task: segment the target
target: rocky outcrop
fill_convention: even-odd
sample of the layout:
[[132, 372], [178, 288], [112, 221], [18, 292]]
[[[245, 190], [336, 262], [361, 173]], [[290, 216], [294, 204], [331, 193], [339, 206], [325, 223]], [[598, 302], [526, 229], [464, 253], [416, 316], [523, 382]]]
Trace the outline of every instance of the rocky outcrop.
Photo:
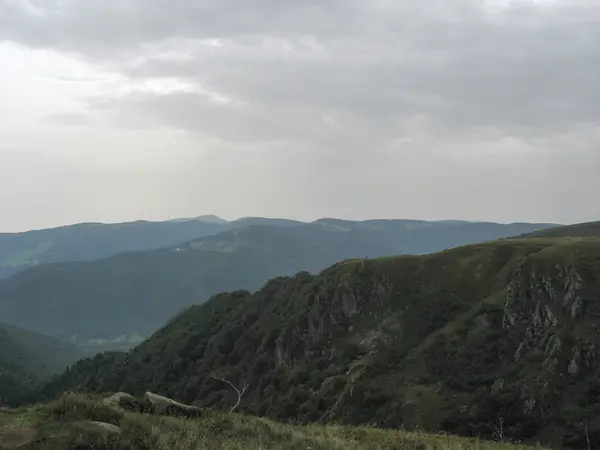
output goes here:
[[96, 421], [86, 421], [76, 424], [87, 432], [104, 434], [109, 435], [119, 435], [123, 432], [120, 427], [116, 425], [104, 422]]
[[106, 398], [102, 401], [103, 405], [110, 406], [115, 406], [124, 407], [129, 404], [130, 404], [136, 400], [135, 397], [127, 393], [122, 392], [118, 392]]
[[203, 414], [203, 409], [198, 407], [193, 406], [180, 403], [172, 399], [150, 392], [146, 392], [143, 397], [143, 403], [153, 414], [162, 415], [166, 415], [181, 416], [190, 418], [201, 417]]
[[566, 346], [566, 342], [573, 340], [572, 332], [584, 318], [586, 304], [589, 300], [583, 276], [573, 264], [558, 264], [551, 268], [537, 266], [533, 261], [524, 261], [516, 270], [507, 292], [504, 308], [503, 328], [510, 333], [520, 335], [518, 346], [514, 352], [514, 360], [518, 363], [526, 354], [537, 353], [543, 355], [543, 371], [539, 376], [557, 373], [578, 374], [582, 358], [592, 362], [596, 355], [587, 355], [584, 349], [593, 348], [593, 343], [581, 342], [582, 346], [574, 345]]
[[157, 415], [166, 415], [179, 416], [191, 418], [200, 417], [204, 414], [201, 408], [181, 403], [170, 398], [149, 392], [145, 392], [142, 398], [137, 398], [125, 392], [119, 392], [105, 398], [102, 402], [104, 406], [116, 407], [135, 412], [145, 412]]
[[108, 397], [103, 400], [103, 404], [110, 407], [119, 407], [129, 411], [136, 412], [148, 412], [147, 408], [143, 401], [127, 393], [123, 392], [118, 392]]

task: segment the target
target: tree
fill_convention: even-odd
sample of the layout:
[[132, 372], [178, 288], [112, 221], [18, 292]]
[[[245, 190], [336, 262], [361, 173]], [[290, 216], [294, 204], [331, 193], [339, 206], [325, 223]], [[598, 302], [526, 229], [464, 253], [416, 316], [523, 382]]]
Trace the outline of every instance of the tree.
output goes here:
[[237, 408], [241, 401], [241, 399], [244, 393], [245, 393], [249, 386], [248, 384], [244, 384], [241, 388], [241, 390], [239, 389], [232, 383], [221, 375], [216, 375], [215, 373], [211, 373], [212, 378], [226, 383], [234, 389], [238, 396], [238, 399], [234, 406], [230, 409], [230, 412], [232, 412]]

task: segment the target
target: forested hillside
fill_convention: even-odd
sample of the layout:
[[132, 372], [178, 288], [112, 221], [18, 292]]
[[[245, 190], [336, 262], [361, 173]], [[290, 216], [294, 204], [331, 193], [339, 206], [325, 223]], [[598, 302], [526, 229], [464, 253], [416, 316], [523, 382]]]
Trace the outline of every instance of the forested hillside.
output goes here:
[[12, 404], [28, 398], [33, 391], [38, 389], [54, 375], [58, 374], [77, 359], [83, 356], [77, 348], [63, 343], [53, 338], [24, 330], [16, 327], [0, 323], [0, 404]]
[[600, 445], [599, 403], [595, 400], [600, 393], [600, 339], [597, 329], [600, 318], [600, 239], [516, 239], [473, 245], [429, 255], [353, 260], [337, 263], [314, 277], [305, 272], [272, 280], [256, 293], [241, 291], [218, 295], [203, 305], [191, 307], [129, 353], [114, 353], [79, 362], [44, 391], [49, 397], [65, 389], [100, 391], [125, 391], [138, 395], [149, 390], [204, 407], [226, 410], [237, 401], [234, 391], [213, 374], [222, 376], [237, 386], [248, 385], [240, 405], [240, 411], [285, 421], [365, 424], [386, 427], [416, 428], [492, 438], [543, 442], [553, 447], [586, 448], [586, 431], [593, 445]]

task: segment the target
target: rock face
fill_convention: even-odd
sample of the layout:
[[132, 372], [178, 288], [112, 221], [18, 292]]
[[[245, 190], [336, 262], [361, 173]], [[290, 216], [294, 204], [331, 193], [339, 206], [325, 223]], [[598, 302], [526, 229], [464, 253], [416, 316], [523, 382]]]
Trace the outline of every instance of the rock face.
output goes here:
[[162, 415], [166, 415], [181, 416], [190, 418], [201, 417], [203, 414], [203, 410], [197, 407], [183, 404], [172, 399], [149, 392], [145, 392], [143, 399], [145, 405], [153, 414]]

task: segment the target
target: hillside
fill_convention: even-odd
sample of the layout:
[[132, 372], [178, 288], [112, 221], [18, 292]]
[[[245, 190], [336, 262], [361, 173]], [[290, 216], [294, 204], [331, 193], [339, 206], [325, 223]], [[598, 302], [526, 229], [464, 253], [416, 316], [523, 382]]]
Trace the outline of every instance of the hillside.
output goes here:
[[431, 252], [458, 245], [503, 237], [550, 226], [542, 224], [441, 223], [401, 220], [354, 222], [328, 219], [309, 224], [287, 222], [287, 227], [274, 219], [258, 219], [262, 222], [275, 220], [279, 225], [250, 225], [164, 249], [120, 254], [100, 261], [54, 264], [32, 268], [0, 282], [0, 316], [8, 322], [37, 331], [53, 335], [89, 348], [100, 349], [121, 349], [129, 347], [154, 331], [171, 316], [190, 304], [199, 303], [219, 292], [238, 289], [256, 290], [269, 279], [281, 275], [290, 275], [303, 270], [314, 272], [346, 258], [383, 256], [403, 253], [414, 254]]
[[567, 237], [600, 237], [600, 221], [595, 222], [590, 222], [558, 227], [552, 227], [554, 228], [540, 230], [524, 235], [524, 237], [554, 238]]
[[408, 450], [543, 450], [542, 448], [493, 443], [455, 437], [398, 431], [332, 426], [293, 426], [253, 417], [207, 411], [199, 418], [191, 420], [159, 415], [152, 415], [129, 412], [117, 407], [107, 405], [101, 396], [68, 395], [48, 404], [16, 410], [0, 410], [0, 449], [17, 448], [24, 450], [71, 450], [75, 449], [118, 450], [264, 450], [272, 449], [303, 450], [366, 450], [385, 449]]
[[430, 255], [354, 260], [336, 264], [314, 277], [306, 273], [273, 279], [254, 295], [242, 290], [216, 296], [205, 304], [189, 308], [131, 352], [108, 354], [79, 362], [44, 390], [49, 397], [66, 389], [129, 392], [137, 396], [148, 390], [199, 406], [227, 410], [237, 399], [230, 387], [210, 375], [218, 373], [237, 386], [249, 384], [238, 410], [283, 421], [335, 423], [439, 431], [494, 439], [500, 437], [547, 444], [554, 448], [587, 449], [586, 429], [594, 449], [600, 444], [600, 357], [597, 350], [600, 346], [600, 240], [594, 238], [514, 240], [472, 245]]
[[60, 373], [71, 363], [83, 355], [77, 349], [47, 336], [41, 335], [0, 323], [0, 404], [17, 402], [28, 395], [33, 391], [40, 388], [52, 376]]
[[190, 220], [167, 222], [151, 222], [141, 221], [115, 224], [85, 223], [55, 228], [17, 233], [0, 233], [0, 278], [7, 277], [23, 269], [47, 263], [73, 261], [84, 261], [97, 259], [123, 252], [155, 249], [173, 245], [177, 243], [223, 231], [227, 226], [213, 220], [207, 222], [200, 220]]

